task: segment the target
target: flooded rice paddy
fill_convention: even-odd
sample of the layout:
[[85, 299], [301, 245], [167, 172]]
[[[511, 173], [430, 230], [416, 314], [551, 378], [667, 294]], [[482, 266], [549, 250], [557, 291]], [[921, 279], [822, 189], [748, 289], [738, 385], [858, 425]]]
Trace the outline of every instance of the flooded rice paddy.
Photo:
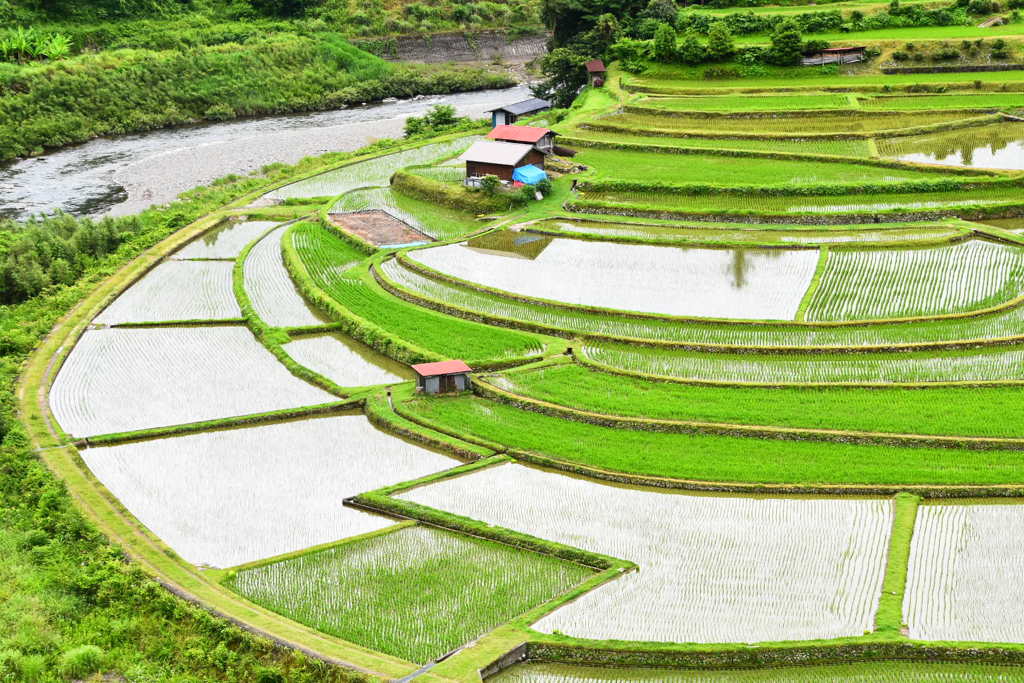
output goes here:
[[919, 510], [912, 543], [903, 611], [910, 637], [915, 639], [953, 641], [1024, 642], [1024, 594], [1019, 590], [1024, 577], [1024, 505], [924, 505]]
[[271, 221], [243, 221], [235, 220], [225, 222], [208, 231], [173, 254], [172, 258], [179, 259], [235, 259], [247, 245], [254, 241], [278, 223]]
[[285, 351], [298, 363], [322, 375], [342, 387], [353, 387], [401, 382], [413, 378], [413, 373], [406, 365], [399, 363], [355, 340], [342, 334], [325, 334], [299, 338], [284, 345]]
[[243, 327], [112, 328], [86, 331], [71, 352], [57, 376], [50, 393], [50, 408], [64, 432], [79, 437], [166, 426], [332, 402], [338, 398], [295, 377]]
[[164, 261], [131, 286], [94, 319], [95, 324], [114, 325], [122, 323], [234, 319], [241, 317], [241, 311], [232, 289], [232, 263], [213, 261]]
[[[706, 249], [616, 244], [554, 238], [534, 256], [494, 249], [489, 243], [475, 241], [410, 252], [410, 258], [446, 274], [516, 294], [573, 304], [669, 315], [759, 319], [793, 319], [817, 265], [817, 250]], [[539, 236], [523, 235], [517, 238], [526, 247]]]
[[991, 125], [924, 135], [877, 140], [878, 152], [883, 156], [910, 162], [981, 168], [1012, 170], [1024, 170], [1024, 122], [1005, 122]]
[[245, 290], [257, 315], [270, 326], [291, 327], [322, 325], [330, 322], [305, 301], [296, 288], [288, 272], [283, 259], [281, 242], [288, 227], [283, 226], [266, 235], [249, 252], [243, 266]]
[[453, 460], [375, 430], [362, 415], [347, 415], [236, 429], [86, 449], [82, 457], [96, 476], [139, 520], [190, 563], [228, 567], [380, 529], [393, 524], [392, 520], [342, 506], [343, 498], [400, 480], [415, 478], [452, 466]]
[[[633, 561], [641, 570], [622, 575], [541, 619], [532, 628], [586, 638], [686, 642], [749, 642], [858, 636], [873, 628], [893, 511], [888, 500], [809, 500], [702, 497], [610, 486], [508, 464], [401, 493], [400, 498], [543, 538]], [[812, 553], [806, 540], [815, 539]]]

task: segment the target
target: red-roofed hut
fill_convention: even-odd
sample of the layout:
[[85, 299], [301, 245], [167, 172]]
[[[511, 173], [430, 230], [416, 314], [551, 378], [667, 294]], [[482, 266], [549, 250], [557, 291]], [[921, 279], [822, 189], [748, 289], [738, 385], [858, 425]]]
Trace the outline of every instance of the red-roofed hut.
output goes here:
[[590, 85], [594, 87], [601, 87], [604, 83], [607, 70], [601, 59], [595, 59], [587, 62], [585, 66], [588, 74]]
[[469, 376], [471, 369], [463, 360], [451, 360], [445, 361], [417, 364], [411, 366], [417, 376], [417, 390], [429, 394], [448, 393], [466, 391], [469, 387]]
[[493, 140], [507, 142], [533, 144], [534, 148], [546, 155], [552, 153], [554, 145], [554, 140], [556, 133], [549, 129], [541, 127], [510, 125], [501, 125], [494, 128], [486, 137]]

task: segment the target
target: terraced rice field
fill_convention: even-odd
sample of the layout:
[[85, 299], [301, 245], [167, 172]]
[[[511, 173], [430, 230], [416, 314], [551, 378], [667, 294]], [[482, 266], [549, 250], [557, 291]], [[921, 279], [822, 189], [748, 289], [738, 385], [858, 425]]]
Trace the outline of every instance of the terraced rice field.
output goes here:
[[674, 111], [782, 111], [812, 109], [853, 109], [849, 94], [824, 94], [778, 95], [749, 95], [742, 97], [726, 96], [722, 97], [710, 96], [678, 97], [648, 97], [637, 102], [638, 106], [648, 107]]
[[851, 157], [869, 157], [870, 153], [868, 142], [862, 139], [821, 139], [809, 140], [722, 138], [689, 136], [684, 133], [674, 133], [670, 130], [667, 135], [655, 129], [648, 129], [608, 126], [602, 121], [600, 129], [574, 128], [568, 132], [570, 139], [566, 143], [577, 144], [576, 140], [663, 147], [742, 150], [802, 154], [814, 154]]
[[1024, 248], [979, 240], [972, 240], [954, 245], [922, 249], [860, 250], [833, 249], [829, 252], [819, 286], [810, 298], [806, 313], [806, 320], [817, 321], [879, 319], [964, 312], [998, 305], [1019, 297], [1024, 287]]
[[[546, 616], [532, 628], [587, 638], [687, 642], [756, 642], [860, 635], [872, 627], [893, 513], [889, 500], [809, 500], [709, 498], [613, 487], [550, 474], [516, 465], [502, 465], [400, 494], [401, 498], [512, 529], [636, 562], [641, 568], [615, 579]], [[804, 538], [817, 538], [816, 552], [808, 555], [799, 549]]]
[[261, 239], [250, 251], [243, 265], [244, 288], [258, 317], [270, 326], [309, 326], [326, 324], [327, 320], [319, 315], [298, 293], [285, 266], [281, 250], [281, 242], [288, 227], [282, 226]]
[[630, 129], [647, 129], [700, 132], [714, 134], [726, 133], [763, 135], [774, 134], [784, 137], [798, 138], [802, 135], [825, 135], [874, 133], [930, 125], [963, 121], [969, 118], [978, 118], [977, 114], [966, 114], [955, 112], [909, 112], [896, 115], [879, 114], [807, 115], [791, 115], [776, 117], [739, 117], [671, 116], [643, 112], [635, 113], [612, 114], [595, 119], [598, 124], [608, 123]]
[[227, 221], [194, 240], [178, 251], [174, 253], [173, 258], [182, 259], [235, 259], [246, 246], [271, 229], [277, 223], [273, 221]]
[[1019, 586], [1024, 577], [1024, 557], [1022, 551], [1024, 536], [1024, 506], [1012, 505], [927, 505], [920, 508], [912, 544], [904, 609], [904, 614], [911, 639], [1008, 642], [1024, 642], [1024, 625], [1020, 618], [1024, 603]]
[[130, 287], [95, 319], [96, 324], [110, 325], [141, 322], [166, 321], [234, 319], [241, 318], [241, 311], [232, 289], [232, 263], [212, 261], [170, 261], [161, 263]]
[[406, 478], [413, 478], [452, 466], [455, 461], [376, 430], [361, 415], [347, 415], [189, 435], [85, 450], [81, 455], [94, 474], [142, 523], [191, 564], [229, 567], [380, 529], [392, 524], [391, 520], [342, 506], [344, 497]]
[[861, 106], [865, 109], [902, 110], [970, 109], [985, 109], [997, 111], [1006, 111], [1024, 107], [1024, 95], [1017, 93], [996, 94], [991, 92], [982, 94], [964, 94], [893, 96], [888, 97], [882, 96], [859, 98]]
[[153, 428], [331, 402], [337, 398], [292, 376], [244, 327], [175, 327], [165, 328], [86, 330], [62, 366], [50, 393], [50, 407], [64, 431], [77, 437]]
[[419, 663], [429, 662], [565, 591], [592, 575], [592, 571], [582, 566], [487, 541], [430, 528], [411, 527], [240, 572], [231, 583], [234, 589], [249, 599], [300, 622], [379, 651]]
[[[342, 196], [331, 208], [331, 213], [358, 211], [369, 209], [380, 209], [407, 223], [416, 229], [436, 239], [443, 240], [451, 239], [480, 228], [480, 223], [471, 215], [412, 198], [393, 191], [390, 187], [355, 190]], [[461, 179], [465, 173], [463, 168], [454, 169]]]
[[815, 250], [735, 251], [724, 249], [681, 249], [636, 245], [621, 245], [554, 238], [535, 259], [520, 259], [511, 254], [505, 256], [459, 244], [412, 251], [409, 256], [417, 262], [461, 279], [526, 296], [573, 304], [671, 315], [733, 318], [792, 319], [817, 265], [818, 256]]
[[278, 200], [303, 197], [332, 197], [361, 188], [388, 186], [389, 177], [396, 171], [408, 166], [424, 164], [454, 156], [472, 144], [480, 136], [467, 136], [449, 141], [424, 145], [407, 150], [358, 162], [287, 185], [267, 194], [267, 199]]
[[883, 156], [909, 162], [1009, 170], [1024, 170], [1024, 122], [1006, 122], [963, 130], [878, 140], [878, 151]]
[[398, 363], [354, 340], [341, 334], [325, 334], [299, 338], [283, 345], [285, 352], [298, 363], [320, 374], [342, 387], [353, 387], [400, 382], [411, 378], [411, 374], [406, 365]]

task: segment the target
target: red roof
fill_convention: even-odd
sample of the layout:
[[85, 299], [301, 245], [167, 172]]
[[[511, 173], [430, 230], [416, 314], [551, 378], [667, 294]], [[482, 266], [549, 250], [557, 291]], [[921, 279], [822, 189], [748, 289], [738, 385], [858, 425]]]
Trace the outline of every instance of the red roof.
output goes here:
[[586, 67], [587, 71], [591, 73], [600, 72], [606, 72], [606, 68], [602, 60], [597, 59], [586, 62]]
[[414, 371], [421, 376], [425, 377], [452, 374], [466, 372], [470, 372], [471, 368], [462, 360], [450, 360], [446, 361], [417, 364], [411, 366]]
[[510, 141], [528, 143], [535, 143], [551, 132], [550, 129], [540, 127], [509, 125], [501, 125], [495, 127], [486, 137], [493, 140]]

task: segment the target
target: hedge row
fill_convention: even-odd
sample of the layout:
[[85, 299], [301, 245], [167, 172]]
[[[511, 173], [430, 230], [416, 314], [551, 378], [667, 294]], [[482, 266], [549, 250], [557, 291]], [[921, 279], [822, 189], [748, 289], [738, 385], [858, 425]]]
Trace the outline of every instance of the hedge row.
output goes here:
[[[946, 176], [951, 175], [997, 177], [1005, 177], [1005, 173], [973, 168], [944, 167], [876, 158], [829, 155], [803, 153], [715, 148], [681, 147], [653, 144], [628, 143], [563, 136], [561, 142], [579, 147], [665, 154], [702, 155], [801, 161], [815, 161], [851, 164], [875, 167], [932, 172]], [[681, 133], [669, 130], [666, 135], [659, 135], [645, 128], [641, 134], [657, 137], [679, 137], [746, 139], [740, 136], [727, 134]], [[614, 132], [628, 132], [635, 135], [638, 131], [616, 126]], [[601, 123], [601, 128], [593, 129], [614, 128]], [[750, 135], [756, 139], [770, 139]], [[586, 123], [585, 128], [592, 125]]]
[[489, 197], [482, 192], [472, 192], [462, 186], [456, 186], [398, 170], [391, 178], [391, 187], [402, 194], [458, 210], [476, 214], [487, 214], [508, 211], [511, 207], [511, 200], [500, 195]]

